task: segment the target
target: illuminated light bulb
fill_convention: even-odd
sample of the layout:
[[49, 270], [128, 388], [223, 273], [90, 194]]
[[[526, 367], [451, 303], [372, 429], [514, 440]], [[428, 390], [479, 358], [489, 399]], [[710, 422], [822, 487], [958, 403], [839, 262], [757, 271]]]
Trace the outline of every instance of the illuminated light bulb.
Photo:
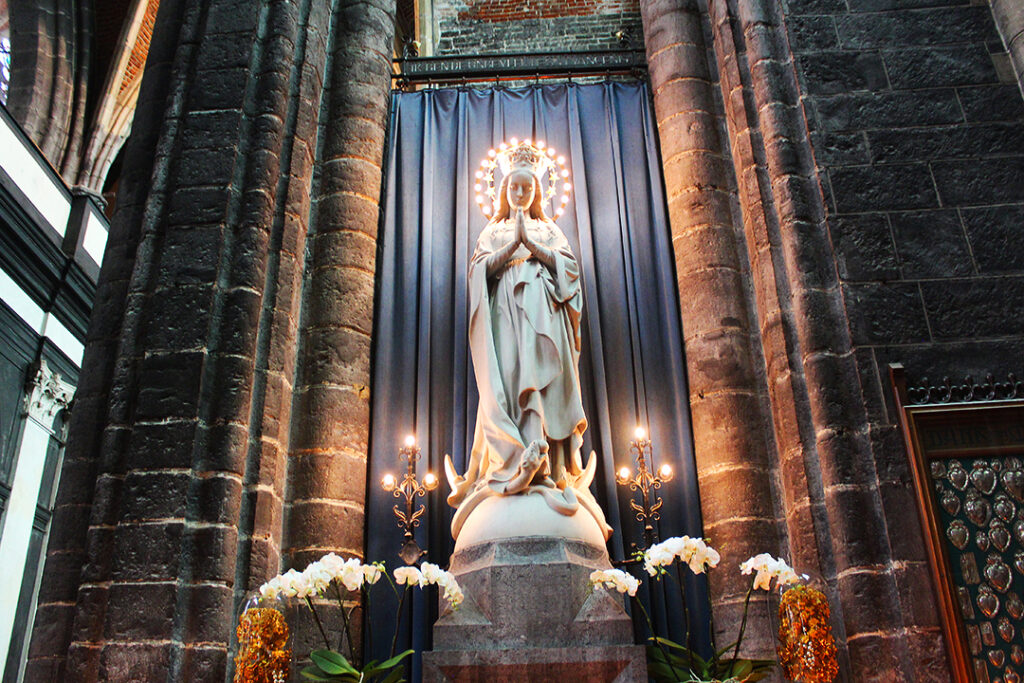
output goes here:
[[636, 439], [641, 440], [646, 437], [646, 432], [644, 428], [640, 426], [637, 426], [634, 433]]
[[531, 139], [527, 138], [528, 139], [524, 139], [523, 144], [527, 145], [531, 145]]
[[[477, 193], [476, 197], [476, 201], [478, 204], [482, 204], [484, 199], [483, 195]], [[479, 190], [479, 185], [477, 189]]]
[[668, 464], [664, 464], [658, 469], [659, 476], [663, 481], [667, 481], [671, 479], [673, 475], [672, 467]]
[[480, 170], [476, 171], [475, 176], [478, 179], [483, 179], [484, 175], [483, 171]]
[[516, 137], [512, 137], [510, 140], [510, 144], [513, 146], [517, 145], [518, 144], [518, 140]]
[[478, 183], [474, 185], [474, 190], [479, 193], [480, 192], [483, 190], [482, 185], [479, 183]]
[[423, 482], [424, 487], [429, 491], [435, 489], [438, 484], [438, 479], [432, 472], [428, 472], [425, 476]]
[[558, 156], [556, 160], [559, 165], [564, 165], [565, 161], [565, 157], [560, 155], [561, 156]]
[[559, 216], [563, 215], [564, 211], [562, 208], [558, 208], [560, 209], [556, 210], [555, 215], [557, 217], [561, 217]]
[[384, 475], [381, 481], [381, 485], [384, 490], [389, 491], [393, 490], [396, 486], [396, 482], [395, 477], [389, 473]]
[[629, 481], [631, 474], [631, 470], [627, 467], [622, 467], [616, 474], [617, 481], [621, 484]]
[[488, 156], [492, 158], [496, 156], [497, 152], [494, 149], [490, 149], [488, 152]]
[[562, 169], [560, 173], [561, 177], [564, 178], [568, 178], [569, 176], [569, 171], [566, 169]]
[[547, 151], [548, 156], [553, 158], [555, 156], [556, 152], [555, 148], [554, 147], [550, 147]]
[[536, 147], [543, 150], [546, 146], [544, 141], [542, 141], [538, 140], [536, 143]]
[[489, 206], [484, 206], [482, 209], [485, 215], [490, 215], [491, 213], [491, 207]]
[[563, 184], [563, 189], [566, 193], [567, 192], [571, 191], [572, 187], [571, 183], [568, 183], [568, 182]]
[[568, 195], [563, 195], [561, 199], [562, 204], [567, 204], [569, 198]]
[[412, 447], [416, 445], [416, 440], [414, 435], [410, 434], [405, 439], [405, 443], [406, 447]]

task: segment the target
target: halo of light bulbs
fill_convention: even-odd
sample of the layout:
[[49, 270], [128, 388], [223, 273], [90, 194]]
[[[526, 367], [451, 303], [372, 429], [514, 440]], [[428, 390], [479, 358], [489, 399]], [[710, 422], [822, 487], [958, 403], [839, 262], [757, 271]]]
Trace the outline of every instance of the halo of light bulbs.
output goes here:
[[[475, 174], [476, 181], [474, 187], [476, 202], [483, 214], [490, 219], [499, 203], [494, 181], [494, 172], [500, 163], [500, 159], [521, 143], [514, 137], [507, 142], [503, 142], [488, 151]], [[554, 212], [554, 217], [558, 218], [563, 214], [568, 203], [571, 190], [570, 174], [565, 164], [565, 157], [558, 154], [555, 148], [547, 146], [544, 141], [533, 142], [529, 139], [524, 139], [523, 144], [534, 146], [541, 153], [543, 169], [538, 173], [541, 177], [546, 171], [548, 178], [548, 185], [544, 195], [544, 202], [551, 201], [561, 187], [562, 193], [559, 206]]]

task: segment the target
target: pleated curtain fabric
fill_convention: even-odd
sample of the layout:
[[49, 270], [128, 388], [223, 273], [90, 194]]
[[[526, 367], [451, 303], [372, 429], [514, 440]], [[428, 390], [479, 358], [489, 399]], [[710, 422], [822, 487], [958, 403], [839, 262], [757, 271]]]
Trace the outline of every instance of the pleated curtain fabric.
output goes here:
[[[679, 305], [665, 199], [649, 92], [645, 83], [606, 82], [586, 85], [564, 84], [512, 89], [443, 89], [393, 94], [384, 206], [379, 244], [367, 516], [367, 558], [398, 566], [402, 536], [391, 507], [400, 501], [378, 485], [385, 473], [403, 474], [396, 455], [407, 434], [414, 434], [423, 453], [417, 472], [421, 478], [429, 468], [443, 481], [425, 500], [427, 511], [416, 533], [417, 542], [429, 551], [425, 559], [446, 566], [453, 547], [442, 460], [447, 452], [462, 473], [472, 442], [477, 396], [467, 337], [468, 312], [467, 271], [477, 238], [487, 222], [476, 202], [475, 173], [488, 150], [513, 137], [543, 141], [565, 156], [573, 187], [565, 214], [557, 220], [580, 262], [585, 299], [581, 380], [588, 425], [582, 456], [597, 452], [599, 467], [592, 489], [615, 532], [608, 547], [613, 559], [624, 559], [633, 543], [642, 544], [642, 528], [629, 507], [630, 492], [614, 483], [615, 471], [624, 465], [636, 469], [628, 446], [638, 424], [649, 430], [657, 466], [669, 462], [677, 476], [657, 492], [664, 499], [658, 531], [660, 539], [682, 534], [701, 535], [700, 509], [691, 437]], [[375, 658], [386, 657], [394, 630], [397, 602], [383, 590], [375, 590], [366, 636]], [[437, 603], [418, 596], [403, 614], [398, 646], [428, 649]], [[682, 611], [674, 581], [655, 601], [654, 618], [683, 640]], [[706, 646], [705, 582], [687, 576], [691, 630], [698, 645]]]

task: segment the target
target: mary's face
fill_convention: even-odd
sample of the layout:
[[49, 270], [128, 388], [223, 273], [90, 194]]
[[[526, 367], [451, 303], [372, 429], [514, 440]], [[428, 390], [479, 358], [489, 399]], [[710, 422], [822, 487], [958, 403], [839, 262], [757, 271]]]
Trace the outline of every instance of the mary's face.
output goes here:
[[510, 174], [507, 189], [507, 196], [510, 206], [517, 208], [527, 209], [533, 202], [535, 190], [533, 177], [530, 173], [523, 171], [517, 171]]

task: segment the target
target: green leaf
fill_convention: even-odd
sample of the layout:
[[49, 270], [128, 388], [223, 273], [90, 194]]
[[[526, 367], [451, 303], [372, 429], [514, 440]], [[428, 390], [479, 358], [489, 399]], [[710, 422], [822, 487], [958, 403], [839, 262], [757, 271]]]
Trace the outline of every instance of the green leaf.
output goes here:
[[315, 665], [311, 665], [301, 671], [301, 676], [306, 679], [315, 681], [326, 682], [340, 683], [353, 680], [351, 675], [341, 676], [336, 676], [324, 673], [320, 668]]
[[381, 663], [380, 668], [387, 670], [394, 667], [407, 657], [413, 654], [416, 651], [413, 649], [409, 649]]
[[358, 676], [360, 672], [352, 666], [342, 654], [331, 650], [325, 650], [324, 649], [311, 651], [310, 657], [313, 662], [319, 669], [325, 673], [337, 675], [344, 674], [350, 674]]
[[380, 683], [404, 683], [405, 679], [403, 678], [404, 672], [404, 668], [394, 668], [385, 678], [380, 681]]

